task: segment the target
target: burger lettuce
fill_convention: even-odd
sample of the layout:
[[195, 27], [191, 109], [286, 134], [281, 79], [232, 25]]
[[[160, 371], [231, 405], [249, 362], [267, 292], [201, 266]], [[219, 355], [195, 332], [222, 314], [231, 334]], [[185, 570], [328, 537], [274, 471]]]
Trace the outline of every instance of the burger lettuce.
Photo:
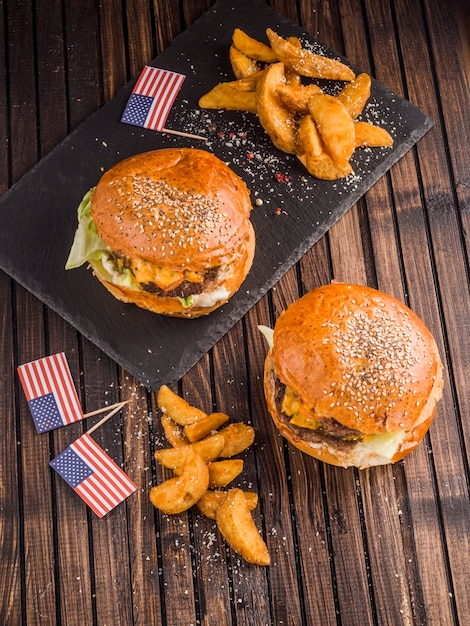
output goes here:
[[77, 210], [78, 224], [74, 240], [64, 269], [75, 269], [88, 262], [93, 268], [95, 272], [101, 279], [114, 284], [140, 290], [141, 286], [135, 279], [130, 269], [119, 266], [113, 253], [97, 232], [96, 226], [91, 215], [91, 200], [94, 190], [94, 186], [86, 193]]

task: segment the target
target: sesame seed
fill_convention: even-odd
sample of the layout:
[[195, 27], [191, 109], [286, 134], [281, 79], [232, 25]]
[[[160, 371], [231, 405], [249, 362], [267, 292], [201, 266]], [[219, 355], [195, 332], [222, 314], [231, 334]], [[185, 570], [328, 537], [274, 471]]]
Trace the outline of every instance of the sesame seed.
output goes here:
[[[384, 307], [377, 307], [367, 311], [357, 311], [353, 313], [345, 308], [344, 328], [336, 328], [330, 337], [331, 342], [342, 367], [342, 377], [335, 387], [335, 382], [331, 383], [334, 399], [346, 395], [348, 400], [342, 402], [342, 407], [353, 412], [357, 419], [362, 415], [384, 415], [409, 393], [416, 395], [416, 374], [410, 373], [410, 369], [419, 364], [421, 359], [413, 353], [414, 336], [412, 328], [402, 324], [395, 318], [398, 314], [404, 322], [408, 312], [395, 311], [391, 316]], [[416, 406], [421, 405], [418, 399]], [[331, 397], [331, 391], [327, 395]]]
[[207, 237], [217, 234], [221, 245], [225, 245], [230, 237], [234, 227], [226, 211], [221, 211], [217, 200], [197, 193], [171, 186], [167, 181], [151, 179], [152, 177], [133, 174], [127, 176], [127, 183], [125, 178], [117, 179], [110, 182], [117, 194], [114, 199], [115, 220], [121, 224], [124, 211], [130, 212], [133, 228], [142, 234], [151, 232], [152, 237], [160, 237], [160, 246], [169, 245], [173, 241], [175, 247], [185, 248], [186, 244], [192, 245], [187, 238], [191, 232], [195, 247], [202, 253], [208, 248]]

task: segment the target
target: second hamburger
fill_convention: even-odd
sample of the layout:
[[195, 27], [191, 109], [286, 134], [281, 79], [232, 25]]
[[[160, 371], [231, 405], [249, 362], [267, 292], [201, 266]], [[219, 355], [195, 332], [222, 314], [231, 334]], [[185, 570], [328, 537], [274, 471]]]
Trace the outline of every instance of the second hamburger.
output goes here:
[[255, 235], [250, 219], [251, 206], [250, 193], [243, 180], [217, 157], [203, 150], [188, 148], [168, 148], [139, 154], [125, 159], [106, 172], [95, 187], [86, 194], [78, 210], [79, 223], [66, 266], [69, 270], [88, 262], [96, 277], [116, 298], [160, 314], [190, 318], [208, 314], [228, 301], [239, 288], [251, 268], [255, 247]]
[[358, 285], [336, 283], [317, 288], [290, 305], [278, 318], [272, 334], [263, 329], [271, 344], [265, 363], [264, 386], [268, 407], [274, 422], [281, 434], [300, 450], [325, 462], [344, 467], [353, 466], [361, 468], [392, 463], [401, 459], [412, 451], [424, 437], [434, 417], [443, 386], [442, 365], [435, 340], [421, 319], [401, 302], [389, 295], [371, 288]]

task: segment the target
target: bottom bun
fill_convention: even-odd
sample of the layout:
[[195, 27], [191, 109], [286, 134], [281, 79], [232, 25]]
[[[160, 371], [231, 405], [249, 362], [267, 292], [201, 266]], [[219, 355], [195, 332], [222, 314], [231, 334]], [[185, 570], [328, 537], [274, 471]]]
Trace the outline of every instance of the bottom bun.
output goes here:
[[210, 306], [198, 306], [184, 307], [181, 301], [176, 297], [164, 296], [142, 290], [138, 290], [111, 283], [103, 279], [95, 272], [95, 276], [116, 299], [128, 303], [132, 303], [140, 307], [155, 313], [174, 317], [187, 318], [195, 318], [207, 315], [226, 303], [238, 290], [249, 272], [253, 261], [255, 249], [255, 234], [250, 222], [247, 232], [247, 238], [243, 253], [230, 264], [231, 271], [227, 273], [223, 280], [215, 287], [215, 291], [223, 288], [223, 296]]
[[397, 440], [394, 445], [389, 447], [386, 455], [380, 454], [365, 442], [349, 442], [347, 446], [330, 437], [328, 441], [316, 439], [312, 430], [289, 424], [289, 417], [282, 412], [281, 407], [285, 387], [277, 378], [273, 363], [272, 349], [266, 356], [264, 371], [264, 388], [267, 406], [276, 427], [282, 436], [298, 449], [307, 454], [319, 460], [332, 465], [343, 467], [356, 467], [360, 469], [393, 463], [402, 459], [416, 448], [427, 432], [434, 418], [438, 401], [441, 397], [443, 383], [441, 375], [437, 376], [429, 397], [423, 408], [421, 415], [415, 427], [397, 434]]

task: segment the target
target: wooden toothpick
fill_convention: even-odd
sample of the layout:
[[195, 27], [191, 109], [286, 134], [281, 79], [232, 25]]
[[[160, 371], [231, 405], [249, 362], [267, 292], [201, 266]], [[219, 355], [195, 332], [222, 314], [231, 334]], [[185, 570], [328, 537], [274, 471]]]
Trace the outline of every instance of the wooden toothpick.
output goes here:
[[102, 407], [101, 409], [98, 409], [88, 413], [84, 414], [83, 418], [87, 418], [107, 411], [110, 410], [114, 409], [115, 407], [122, 406], [127, 403], [128, 403], [128, 401], [124, 401], [123, 403], [122, 401], [111, 405]]
[[194, 139], [202, 140], [203, 141], [207, 141], [207, 138], [202, 136], [188, 133], [180, 131], [163, 128], [162, 131], [163, 132], [176, 135]]
[[87, 430], [87, 434], [89, 434], [96, 430], [98, 428], [105, 422], [120, 410], [124, 405], [128, 403], [128, 401], [124, 401], [122, 402], [112, 406], [114, 406], [114, 408], [110, 413], [105, 416], [97, 423], [89, 429]]

